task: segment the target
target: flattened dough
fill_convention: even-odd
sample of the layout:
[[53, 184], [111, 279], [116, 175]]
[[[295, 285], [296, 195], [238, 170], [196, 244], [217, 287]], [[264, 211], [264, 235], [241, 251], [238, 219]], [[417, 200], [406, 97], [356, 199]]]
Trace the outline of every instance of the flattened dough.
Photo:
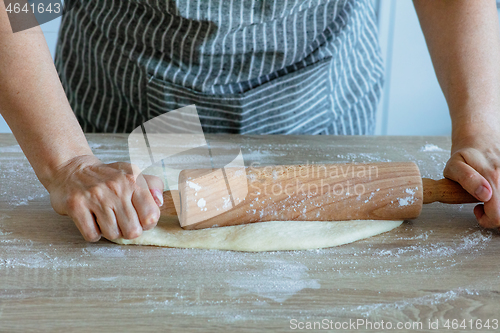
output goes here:
[[154, 229], [145, 232], [139, 237], [132, 240], [118, 239], [113, 241], [119, 244], [149, 245], [170, 247], [212, 249], [240, 251], [251, 251], [301, 250], [331, 247], [349, 243], [389, 231], [401, 225], [402, 221], [382, 221], [366, 220], [327, 222], [299, 221], [269, 222], [255, 223], [244, 225], [196, 230], [185, 230], [181, 228], [176, 218], [162, 218]]

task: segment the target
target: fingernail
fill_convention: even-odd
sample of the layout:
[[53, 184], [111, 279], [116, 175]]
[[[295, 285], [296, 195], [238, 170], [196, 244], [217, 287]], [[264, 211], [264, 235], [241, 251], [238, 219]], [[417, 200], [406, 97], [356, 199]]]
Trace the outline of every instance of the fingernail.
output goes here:
[[162, 191], [161, 191], [157, 189], [152, 189], [154, 190], [150, 190], [154, 197], [155, 201], [160, 208], [162, 206], [164, 202], [163, 201], [163, 195]]
[[475, 192], [475, 196], [480, 200], [485, 200], [489, 195], [489, 190], [484, 186], [480, 186]]
[[155, 195], [159, 203], [160, 208], [162, 206], [164, 202], [163, 199], [163, 195], [162, 191], [158, 190], [155, 190]]

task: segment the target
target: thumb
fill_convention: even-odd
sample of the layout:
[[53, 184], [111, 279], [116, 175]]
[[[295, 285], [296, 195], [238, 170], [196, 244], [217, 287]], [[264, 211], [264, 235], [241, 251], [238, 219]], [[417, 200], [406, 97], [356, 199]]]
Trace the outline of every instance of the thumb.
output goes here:
[[146, 182], [150, 192], [158, 206], [161, 207], [163, 204], [163, 196], [164, 184], [162, 180], [158, 177], [150, 175], [144, 175], [144, 178]]
[[444, 177], [448, 178], [459, 183], [465, 190], [479, 200], [479, 201], [486, 202], [490, 200], [492, 195], [492, 190], [490, 185], [486, 179], [481, 174], [465, 161], [465, 160], [459, 153], [455, 153], [448, 162], [443, 173]]

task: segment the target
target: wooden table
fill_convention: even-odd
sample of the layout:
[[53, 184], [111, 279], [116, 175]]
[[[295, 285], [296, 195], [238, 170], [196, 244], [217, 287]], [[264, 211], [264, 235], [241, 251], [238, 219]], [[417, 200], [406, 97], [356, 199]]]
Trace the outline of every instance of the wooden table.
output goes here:
[[[93, 244], [85, 242], [70, 219], [56, 214], [50, 206], [49, 196], [36, 178], [21, 150], [11, 135], [0, 135], [0, 332], [23, 331], [188, 331], [289, 331], [301, 323], [326, 321], [332, 326], [363, 320], [395, 327], [398, 322], [414, 325], [422, 323], [424, 331], [428, 330], [428, 323], [438, 321], [443, 332], [447, 320], [467, 320], [466, 325], [489, 321], [491, 332], [494, 320], [500, 319], [500, 238], [498, 233], [478, 228], [470, 205], [450, 206], [439, 204], [426, 205], [421, 216], [390, 232], [351, 244], [322, 250], [251, 253], [115, 245], [105, 240]], [[419, 164], [423, 176], [439, 179], [449, 154], [450, 140], [445, 137], [232, 136], [231, 142], [241, 147], [246, 163], [278, 164], [337, 162], [414, 161]], [[105, 161], [127, 161], [127, 137], [123, 135], [89, 135], [88, 139], [95, 153]], [[472, 331], [468, 328], [454, 331]]]

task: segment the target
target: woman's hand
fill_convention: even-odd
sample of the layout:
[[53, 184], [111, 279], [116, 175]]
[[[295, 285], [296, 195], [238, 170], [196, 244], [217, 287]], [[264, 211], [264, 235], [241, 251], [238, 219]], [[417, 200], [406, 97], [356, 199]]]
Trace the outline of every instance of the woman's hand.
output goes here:
[[[71, 217], [85, 239], [92, 242], [98, 241], [101, 235], [111, 240], [121, 237], [128, 239], [132, 239], [141, 235], [143, 230], [152, 229], [156, 224], [160, 216], [159, 208], [162, 204], [163, 182], [159, 177], [138, 175], [137, 179], [134, 175], [134, 166], [130, 164], [121, 162], [109, 164], [103, 163], [93, 155], [87, 155], [74, 158], [60, 167], [55, 173], [47, 188], [49, 192], [52, 206], [57, 213]], [[135, 169], [135, 175], [140, 173]]]
[[413, 0], [440, 85], [446, 98], [452, 122], [452, 155], [444, 171], [444, 176], [458, 182], [471, 194], [484, 203], [475, 207], [474, 212], [482, 227], [495, 228], [500, 226], [500, 132], [500, 34], [497, 8], [494, 0], [475, 1]]
[[484, 203], [476, 206], [474, 209], [474, 213], [480, 225], [486, 228], [496, 228], [500, 227], [500, 135], [495, 131], [484, 130], [483, 133], [477, 133], [474, 135], [465, 136], [454, 135], [451, 157], [446, 166], [444, 172], [444, 176], [461, 184], [464, 189]]

